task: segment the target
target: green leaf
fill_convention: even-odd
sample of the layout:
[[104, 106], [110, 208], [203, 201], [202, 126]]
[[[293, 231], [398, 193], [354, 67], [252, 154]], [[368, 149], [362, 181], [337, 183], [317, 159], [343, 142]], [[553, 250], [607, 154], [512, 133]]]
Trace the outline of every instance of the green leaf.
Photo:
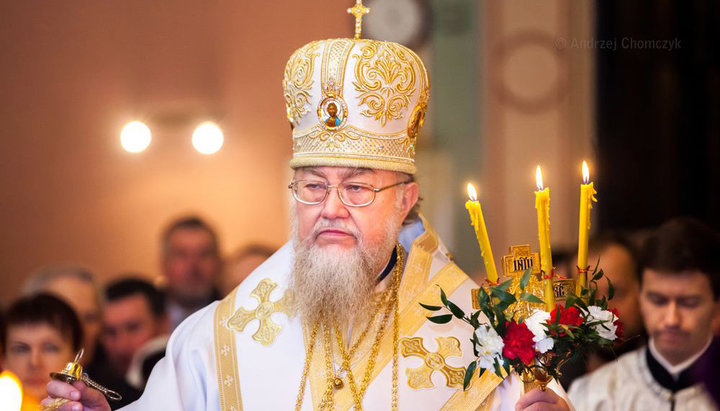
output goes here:
[[[584, 310], [587, 311], [587, 306], [583, 300], [581, 299], [577, 299], [576, 302], [577, 306], [578, 306]], [[593, 301], [594, 296], [591, 295], [591, 297], [589, 301]], [[558, 317], [559, 319], [559, 316]]]
[[490, 298], [486, 291], [485, 290], [481, 288], [478, 293], [477, 298], [479, 306], [480, 307], [484, 309], [484, 308], [488, 307], [489, 301], [490, 303]]
[[613, 299], [614, 295], [614, 287], [609, 277], [605, 277], [608, 283], [608, 300], [609, 300]]
[[447, 297], [443, 289], [441, 288], [440, 287], [441, 296], [441, 300], [443, 304], [447, 306], [448, 302]]
[[595, 281], [596, 281], [602, 278], [604, 274], [603, 270], [602, 269], [597, 272], [597, 273], [593, 275], [592, 280]]
[[478, 318], [481, 313], [481, 311], [479, 310], [477, 311], [471, 315], [470, 320], [471, 325], [475, 328], [476, 328], [479, 326], [479, 322]]
[[521, 295], [520, 300], [523, 301], [527, 301], [525, 302], [544, 304], [544, 301], [536, 296], [530, 293], [525, 292]]
[[421, 303], [418, 304], [420, 305], [424, 308], [431, 311], [438, 311], [442, 309], [442, 308], [443, 307], [439, 306], [428, 305]]
[[434, 323], [439, 324], [443, 324], [447, 323], [453, 318], [453, 314], [446, 314], [444, 315], [440, 315], [432, 317], [427, 317], [428, 320]]
[[532, 270], [532, 268], [528, 268], [524, 273], [522, 277], [521, 278], [519, 286], [521, 290], [524, 290], [527, 285], [529, 282]]
[[498, 362], [497, 358], [494, 363], [494, 367], [496, 374], [497, 375], [501, 378], [502, 378], [502, 374], [500, 366], [498, 363]]
[[509, 288], [512, 283], [512, 279], [510, 279], [506, 281], [497, 286], [493, 287], [492, 286], [492, 291], [493, 291], [497, 289], [504, 291], [505, 291]]
[[448, 307], [455, 317], [462, 319], [465, 315], [464, 311], [461, 309], [456, 305], [450, 301], [448, 301], [447, 304]]
[[497, 298], [502, 302], [508, 302], [515, 299], [514, 295], [502, 289], [498, 288], [494, 288], [492, 291], [492, 295]]
[[474, 360], [473, 362], [469, 364], [465, 373], [464, 381], [463, 386], [463, 390], [466, 390], [470, 383], [472, 377], [476, 369], [477, 365], [477, 364]]
[[567, 325], [563, 324], [560, 325], [562, 328], [571, 338], [575, 336], [574, 335], [572, 331], [571, 331]]
[[571, 292], [566, 298], [566, 299], [565, 303], [566, 307], [570, 307], [576, 304], [577, 296], [573, 293]]

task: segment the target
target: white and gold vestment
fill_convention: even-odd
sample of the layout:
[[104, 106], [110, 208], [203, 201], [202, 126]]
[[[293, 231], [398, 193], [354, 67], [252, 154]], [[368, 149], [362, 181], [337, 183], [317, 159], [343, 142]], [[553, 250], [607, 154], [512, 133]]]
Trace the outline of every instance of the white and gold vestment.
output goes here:
[[[214, 303], [189, 317], [173, 334], [168, 345], [166, 357], [155, 366], [142, 398], [123, 410], [228, 410], [293, 410], [302, 373], [309, 330], [291, 310], [287, 286], [293, 259], [293, 247], [289, 242], [258, 268], [223, 301]], [[501, 382], [492, 372], [486, 372], [481, 379], [475, 378], [467, 391], [462, 390], [464, 367], [472, 360], [473, 352], [470, 340], [471, 328], [459, 320], [440, 325], [427, 321], [428, 312], [418, 303], [439, 304], [439, 285], [455, 303], [467, 312], [471, 311], [470, 290], [477, 287], [447, 256], [447, 251], [427, 223], [419, 221], [401, 231], [400, 240], [409, 250], [399, 289], [399, 341], [403, 354], [399, 354], [398, 410], [514, 410], [515, 403], [523, 391], [523, 386], [515, 374]], [[369, 410], [389, 410], [392, 398], [392, 333], [387, 332], [381, 342], [373, 375], [363, 400], [363, 408]], [[311, 410], [318, 405], [326, 385], [324, 352], [317, 349], [311, 364], [302, 410]], [[350, 388], [346, 385], [336, 391], [334, 402], [336, 411], [354, 409]], [[362, 375], [370, 349], [360, 344], [357, 360], [352, 366], [355, 375]], [[549, 386], [564, 397], [562, 389], [554, 383]], [[336, 357], [333, 361], [336, 367], [340, 367], [341, 359]]]

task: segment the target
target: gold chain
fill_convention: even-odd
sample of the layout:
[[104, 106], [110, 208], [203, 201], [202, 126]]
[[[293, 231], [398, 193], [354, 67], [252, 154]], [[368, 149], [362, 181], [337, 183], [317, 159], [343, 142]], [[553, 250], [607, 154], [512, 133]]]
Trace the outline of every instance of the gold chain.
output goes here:
[[[387, 321], [392, 310], [393, 316], [393, 354], [392, 377], [392, 410], [397, 411], [398, 403], [398, 345], [399, 339], [398, 302], [400, 278], [404, 267], [404, 250], [398, 243], [396, 247], [397, 253], [397, 261], [394, 271], [392, 288], [385, 291], [383, 295], [376, 304], [373, 314], [370, 318], [367, 325], [354, 345], [346, 353], [342, 340], [342, 336], [338, 327], [334, 326], [339, 347], [343, 360], [343, 366], [339, 371], [346, 370], [353, 395], [356, 411], [362, 411], [362, 399], [370, 381]], [[372, 347], [367, 366], [360, 390], [358, 390], [353, 377], [350, 364], [352, 357], [374, 322], [375, 318], [380, 311], [383, 300], [388, 300]], [[326, 321], [323, 326], [326, 373], [327, 385], [319, 410], [333, 410], [334, 396], [333, 389], [335, 378], [332, 364], [331, 327]], [[319, 322], [312, 328], [301, 379], [300, 388], [296, 402], [295, 411], [301, 411], [308, 376], [320, 324]], [[386, 295], [392, 289], [392, 297], [387, 299]]]
[[295, 411], [300, 411], [302, 404], [310, 365], [313, 352], [315, 346], [316, 338], [320, 323], [316, 323], [313, 328], [310, 335], [309, 345], [306, 351], [306, 359], [303, 370], [300, 385], [300, 389], [297, 397]]

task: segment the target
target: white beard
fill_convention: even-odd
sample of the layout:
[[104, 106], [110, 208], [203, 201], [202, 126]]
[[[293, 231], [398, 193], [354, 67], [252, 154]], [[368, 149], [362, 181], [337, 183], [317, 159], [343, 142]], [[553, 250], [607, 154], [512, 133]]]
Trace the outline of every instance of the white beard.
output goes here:
[[[350, 324], [355, 321], [363, 321], [369, 313], [373, 300], [372, 296], [376, 285], [377, 277], [386, 263], [397, 240], [400, 227], [399, 219], [392, 219], [392, 223], [388, 224], [382, 240], [379, 244], [365, 244], [357, 228], [334, 220], [320, 219], [309, 236], [303, 240], [298, 238], [296, 218], [293, 218], [293, 237], [295, 241], [295, 260], [290, 282], [290, 286], [293, 291], [294, 301], [303, 319], [313, 324], [324, 318], [328, 318], [340, 324]], [[318, 230], [327, 227], [341, 227], [356, 236], [357, 246], [347, 251], [333, 246], [319, 247], [314, 242]]]

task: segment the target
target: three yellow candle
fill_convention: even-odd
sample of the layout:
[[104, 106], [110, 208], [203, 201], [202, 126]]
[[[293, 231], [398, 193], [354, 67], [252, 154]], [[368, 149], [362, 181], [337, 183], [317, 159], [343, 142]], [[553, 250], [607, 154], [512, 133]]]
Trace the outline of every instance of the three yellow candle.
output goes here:
[[552, 273], [552, 260], [550, 240], [550, 227], [549, 208], [550, 196], [549, 187], [544, 188], [540, 166], [536, 168], [536, 182], [538, 191], [535, 191], [538, 226], [538, 233], [540, 246], [541, 268], [544, 274], [544, 299], [547, 311], [552, 311], [555, 307]]
[[498, 283], [498, 277], [496, 268], [485, 223], [480, 203], [477, 200], [477, 194], [473, 185], [469, 183], [467, 187], [469, 199], [465, 205], [469, 213], [472, 225], [473, 225], [484, 262], [488, 281], [494, 283]]
[[582, 165], [583, 183], [581, 186], [580, 199], [579, 222], [578, 253], [577, 265], [579, 272], [576, 290], [576, 294], [580, 295], [581, 289], [587, 286], [587, 273], [588, 265], [587, 261], [588, 255], [588, 242], [589, 232], [591, 224], [591, 220], [590, 216], [592, 207], [592, 203], [597, 201], [594, 196], [596, 193], [593, 182], [589, 182], [589, 168], [584, 160]]

